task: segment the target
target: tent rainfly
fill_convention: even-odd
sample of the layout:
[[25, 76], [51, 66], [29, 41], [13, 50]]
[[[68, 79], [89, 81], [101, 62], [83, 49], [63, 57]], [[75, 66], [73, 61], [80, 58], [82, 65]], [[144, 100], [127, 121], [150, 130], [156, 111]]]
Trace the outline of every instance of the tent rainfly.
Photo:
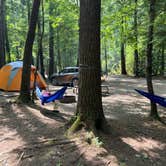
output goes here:
[[[20, 91], [21, 86], [22, 72], [23, 62], [21, 61], [15, 61], [17, 62], [12, 62], [5, 65], [0, 69], [0, 89], [6, 91]], [[47, 87], [46, 83], [43, 78], [39, 72], [37, 72], [36, 82], [39, 88], [44, 89]], [[36, 70], [35, 66], [31, 65], [30, 85], [30, 88], [33, 89], [34, 80], [35, 76], [35, 70]]]

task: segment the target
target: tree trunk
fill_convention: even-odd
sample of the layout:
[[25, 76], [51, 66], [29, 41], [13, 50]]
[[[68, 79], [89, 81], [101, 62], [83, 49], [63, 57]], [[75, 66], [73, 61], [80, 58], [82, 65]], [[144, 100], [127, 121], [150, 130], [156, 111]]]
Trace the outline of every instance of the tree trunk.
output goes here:
[[[38, 20], [38, 38], [39, 36], [38, 43], [38, 50], [39, 62], [40, 64], [39, 63], [40, 68], [40, 72], [44, 79], [45, 77], [45, 71], [43, 61], [44, 61], [43, 52], [43, 42], [44, 28], [44, 11], [43, 0], [42, 1], [42, 17], [41, 15], [42, 21], [39, 19]], [[42, 29], [41, 27], [42, 25]]]
[[101, 1], [99, 0], [83, 0], [85, 1], [80, 1], [80, 29], [79, 46], [80, 60], [79, 58], [80, 65], [79, 63], [80, 68], [79, 83], [79, 90], [77, 110], [77, 119], [71, 128], [72, 131], [78, 127], [78, 122], [79, 124], [82, 122], [87, 125], [85, 126], [92, 129], [103, 129], [103, 127], [106, 123], [104, 115], [102, 106], [101, 91], [101, 81], [100, 74], [101, 70], [100, 57], [100, 9]]
[[[65, 60], [63, 63], [64, 68], [65, 67], [69, 66], [69, 59], [68, 54], [66, 48], [66, 43], [63, 47], [63, 53]], [[71, 64], [71, 63], [70, 62], [70, 64]]]
[[121, 44], [121, 74], [126, 75], [127, 74], [126, 70], [126, 66], [125, 53], [125, 45], [123, 41]]
[[138, 66], [139, 62], [138, 59], [139, 61], [138, 56], [138, 49], [135, 49], [134, 52], [134, 73], [135, 77], [139, 77], [139, 64]]
[[[49, 20], [49, 80], [51, 76], [54, 72], [54, 31], [52, 25], [52, 20]], [[52, 16], [53, 6], [51, 0], [49, 3], [49, 13], [50, 17]]]
[[165, 46], [166, 45], [162, 44], [161, 57], [161, 72], [160, 70], [161, 76], [164, 76], [165, 72], [164, 74], [165, 70], [165, 53], [164, 55]]
[[30, 21], [29, 28], [27, 35], [27, 37], [24, 50], [23, 67], [22, 77], [21, 88], [19, 99], [21, 102], [26, 103], [31, 101], [30, 88], [30, 76], [31, 72], [32, 54], [33, 42], [34, 42], [36, 26], [37, 22], [39, 9], [40, 5], [40, 0], [34, 0], [32, 10]]
[[31, 11], [30, 13], [31, 9], [31, 5], [29, 0], [27, 2], [28, 15], [28, 26], [30, 22]]
[[135, 4], [134, 19], [134, 35], [135, 39], [134, 48], [134, 73], [135, 77], [138, 77], [139, 75], [138, 69], [139, 71], [138, 66], [138, 30], [137, 15], [137, 0], [135, 0]]
[[43, 52], [42, 39], [41, 25], [40, 18], [38, 18], [38, 56], [37, 54], [38, 58], [37, 56], [38, 62], [37, 60], [38, 64], [37, 62], [38, 69], [39, 69], [41, 73], [41, 68], [42, 68], [41, 64], [41, 60], [43, 63], [43, 57], [42, 59], [43, 55]]
[[122, 27], [121, 32], [121, 74], [126, 75], [127, 74], [126, 70], [126, 66], [125, 53], [125, 46], [124, 31], [124, 23], [123, 19], [124, 19], [122, 16], [122, 20], [121, 29]]
[[79, 67], [79, 57], [77, 57], [77, 59], [76, 66]]
[[60, 27], [57, 27], [57, 37], [56, 42], [57, 40], [56, 44], [57, 42], [57, 59], [58, 67], [59, 71], [62, 70], [61, 56], [60, 47], [60, 43], [59, 30]]
[[8, 63], [11, 62], [10, 52], [10, 48], [8, 36], [8, 31], [7, 24], [6, 15], [7, 7], [5, 4], [5, 15], [4, 13], [5, 17], [5, 20], [4, 18], [5, 24], [4, 22], [5, 28], [5, 41], [6, 55], [6, 59]]
[[18, 46], [16, 46], [15, 50], [16, 48], [16, 60], [20, 60], [20, 55]]
[[10, 46], [9, 42], [8, 33], [7, 22], [5, 18], [5, 43], [6, 47], [7, 61], [8, 63], [11, 62], [10, 50]]
[[107, 49], [106, 40], [104, 43], [104, 52], [105, 66], [105, 72], [107, 76], [108, 74], [108, 69], [107, 56]]
[[[147, 52], [147, 82], [148, 92], [152, 94], [154, 94], [152, 80], [152, 61], [153, 53], [152, 55], [153, 47], [153, 31], [154, 27], [155, 13], [155, 0], [150, 0], [150, 4], [149, 17], [150, 20], [149, 25], [148, 35]], [[159, 118], [157, 110], [157, 106], [156, 103], [155, 103], [151, 101], [151, 109], [150, 116], [156, 119]]]
[[0, 0], [0, 68], [6, 63], [5, 56], [5, 0]]

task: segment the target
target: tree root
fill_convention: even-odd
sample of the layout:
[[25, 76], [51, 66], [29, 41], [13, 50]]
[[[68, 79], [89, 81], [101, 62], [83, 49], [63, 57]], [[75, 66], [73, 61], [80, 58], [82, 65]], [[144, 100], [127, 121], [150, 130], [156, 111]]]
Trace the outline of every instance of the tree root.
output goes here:
[[34, 101], [30, 99], [23, 99], [19, 97], [17, 99], [16, 97], [15, 103], [18, 104], [34, 104]]
[[26, 96], [18, 96], [16, 100], [16, 103], [19, 104], [34, 104], [34, 102], [30, 96], [24, 97]]
[[82, 125], [84, 125], [82, 121], [81, 122], [81, 118], [79, 115], [77, 118], [69, 129], [68, 128], [67, 134], [71, 134], [77, 131], [81, 128]]

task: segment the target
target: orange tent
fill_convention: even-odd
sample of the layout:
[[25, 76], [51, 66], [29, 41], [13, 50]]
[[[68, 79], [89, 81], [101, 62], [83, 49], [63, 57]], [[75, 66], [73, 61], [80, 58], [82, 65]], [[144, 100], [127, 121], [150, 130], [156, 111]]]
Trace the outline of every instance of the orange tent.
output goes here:
[[[17, 62], [12, 62], [8, 64], [7, 64], [0, 69], [0, 89], [7, 91], [20, 91], [21, 83], [22, 74], [22, 70], [23, 62], [21, 61], [15, 61]], [[43, 89], [45, 89], [47, 85], [46, 84], [43, 78], [39, 72], [37, 72], [36, 82], [39, 87]], [[34, 79], [35, 75], [34, 75], [36, 68], [32, 65], [31, 64], [31, 69], [30, 84], [30, 88], [33, 89]]]

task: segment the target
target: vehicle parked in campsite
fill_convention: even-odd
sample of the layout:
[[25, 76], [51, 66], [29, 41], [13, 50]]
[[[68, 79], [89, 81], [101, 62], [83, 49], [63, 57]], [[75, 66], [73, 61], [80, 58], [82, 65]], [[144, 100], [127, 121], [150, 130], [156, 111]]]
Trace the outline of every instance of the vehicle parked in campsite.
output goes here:
[[55, 73], [50, 77], [52, 78], [50, 78], [53, 85], [64, 85], [64, 84], [72, 86], [76, 86], [78, 83], [78, 77], [79, 71], [78, 73], [79, 68], [77, 67], [67, 67], [65, 68], [61, 71], [57, 73]]
[[[54, 85], [67, 85], [74, 86], [74, 87], [78, 85], [78, 81], [79, 67], [67, 67], [65, 68], [61, 71], [57, 73], [54, 73], [51, 77], [51, 83]], [[104, 82], [106, 78], [106, 76], [102, 71], [101, 73], [101, 81]]]

